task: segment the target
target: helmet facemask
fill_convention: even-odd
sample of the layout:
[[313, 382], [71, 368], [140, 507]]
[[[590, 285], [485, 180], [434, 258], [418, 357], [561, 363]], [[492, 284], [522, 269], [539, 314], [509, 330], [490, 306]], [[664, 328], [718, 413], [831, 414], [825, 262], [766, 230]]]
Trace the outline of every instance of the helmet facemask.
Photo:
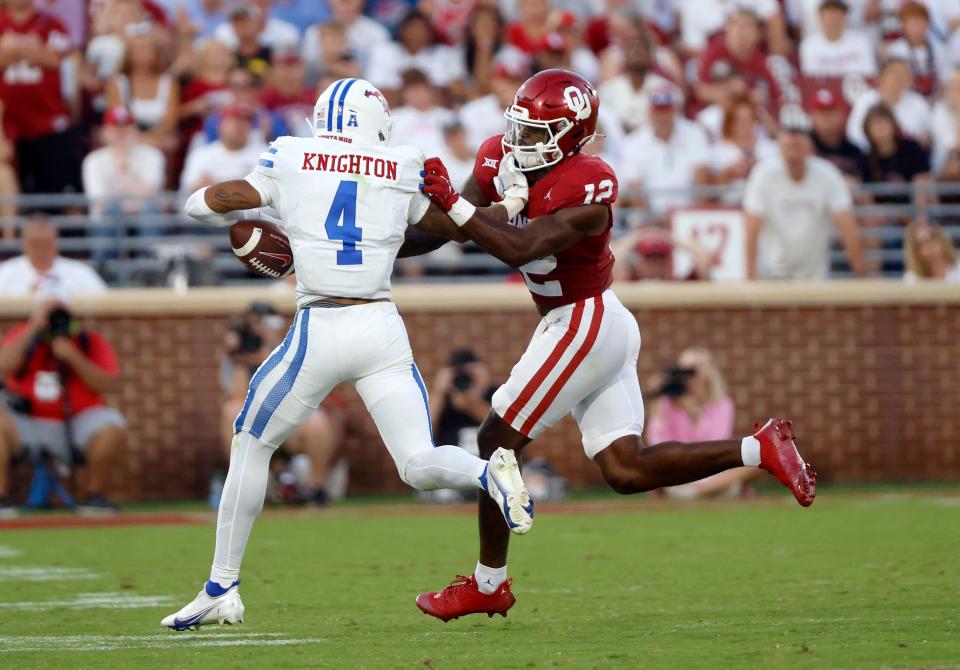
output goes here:
[[508, 121], [508, 128], [502, 140], [502, 145], [506, 151], [513, 152], [520, 171], [525, 172], [532, 171], [552, 166], [563, 160], [564, 154], [558, 143], [574, 126], [570, 120], [563, 118], [546, 121], [530, 119], [527, 110], [515, 105], [505, 111], [504, 115]]

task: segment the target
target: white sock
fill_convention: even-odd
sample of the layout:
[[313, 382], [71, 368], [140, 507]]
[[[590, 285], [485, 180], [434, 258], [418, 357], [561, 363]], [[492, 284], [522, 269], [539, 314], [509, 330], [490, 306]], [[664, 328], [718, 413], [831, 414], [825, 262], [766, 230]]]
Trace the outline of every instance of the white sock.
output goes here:
[[447, 488], [460, 489], [481, 488], [481, 477], [487, 465], [487, 461], [482, 460], [459, 447], [450, 445], [442, 445], [420, 451], [410, 457], [401, 476], [408, 484], [420, 490], [431, 490]]
[[269, 462], [274, 450], [246, 432], [236, 434], [233, 440], [230, 464], [221, 497], [217, 522], [215, 555], [209, 579], [226, 589], [238, 578], [241, 562], [254, 521], [262, 508], [268, 480]]
[[493, 568], [485, 566], [478, 561], [474, 574], [474, 577], [477, 583], [480, 592], [488, 595], [493, 594], [500, 585], [506, 581], [507, 577], [507, 570], [506, 565], [499, 568]]
[[743, 438], [741, 444], [741, 457], [744, 466], [759, 466], [761, 461], [760, 454], [760, 442], [752, 435]]

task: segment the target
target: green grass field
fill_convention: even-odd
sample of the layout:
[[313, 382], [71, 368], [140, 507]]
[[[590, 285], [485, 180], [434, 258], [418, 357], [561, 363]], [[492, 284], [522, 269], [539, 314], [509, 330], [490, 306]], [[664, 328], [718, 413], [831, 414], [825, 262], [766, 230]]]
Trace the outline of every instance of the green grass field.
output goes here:
[[322, 512], [265, 514], [256, 525], [244, 566], [242, 592], [247, 612], [244, 624], [178, 634], [159, 628], [159, 619], [191, 599], [206, 576], [212, 547], [213, 525], [0, 531], [0, 668], [497, 668], [960, 668], [960, 492], [951, 489], [833, 494], [825, 488], [813, 508], [804, 511], [781, 496], [727, 504], [689, 505], [612, 498], [578, 504], [573, 514], [542, 511], [531, 534], [513, 542], [510, 567], [518, 602], [507, 618], [470, 617], [445, 624], [421, 614], [414, 604], [416, 592], [443, 586], [456, 573], [469, 573], [476, 559], [473, 516], [401, 507], [353, 505]]

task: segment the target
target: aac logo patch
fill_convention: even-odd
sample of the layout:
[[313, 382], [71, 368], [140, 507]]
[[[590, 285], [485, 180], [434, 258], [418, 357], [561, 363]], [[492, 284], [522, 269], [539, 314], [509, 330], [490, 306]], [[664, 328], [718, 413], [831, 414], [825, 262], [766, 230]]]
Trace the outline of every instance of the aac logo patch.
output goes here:
[[498, 167], [499, 160], [494, 158], [484, 157], [483, 162], [483, 167], [485, 168], [489, 167], [490, 168], [497, 169]]

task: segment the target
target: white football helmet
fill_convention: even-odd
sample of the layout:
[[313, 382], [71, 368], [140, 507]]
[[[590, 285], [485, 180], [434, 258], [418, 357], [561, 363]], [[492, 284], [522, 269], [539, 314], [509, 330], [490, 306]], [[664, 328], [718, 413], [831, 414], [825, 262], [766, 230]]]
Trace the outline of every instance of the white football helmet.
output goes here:
[[378, 89], [366, 80], [349, 78], [335, 81], [319, 96], [315, 104], [312, 127], [315, 136], [342, 136], [360, 145], [389, 145], [394, 124], [386, 98]]

